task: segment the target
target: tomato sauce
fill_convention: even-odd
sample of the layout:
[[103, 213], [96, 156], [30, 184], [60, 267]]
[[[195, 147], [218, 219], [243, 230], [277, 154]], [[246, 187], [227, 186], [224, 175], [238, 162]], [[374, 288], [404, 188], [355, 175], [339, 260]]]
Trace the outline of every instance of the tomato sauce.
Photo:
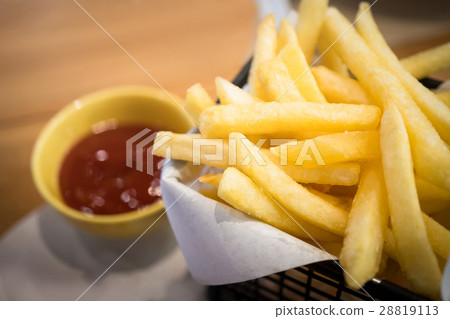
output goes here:
[[[153, 155], [153, 174], [147, 174], [146, 170], [147, 164], [146, 151], [153, 143], [146, 145], [143, 152], [143, 172], [136, 170], [136, 147], [132, 147], [133, 167], [126, 167], [126, 141], [147, 127], [140, 126], [117, 126], [90, 135], [78, 142], [67, 154], [60, 168], [59, 183], [63, 198], [67, 205], [82, 212], [92, 214], [119, 214], [142, 208], [153, 203], [161, 198], [160, 179], [161, 172], [158, 168], [158, 163], [164, 159]], [[148, 135], [133, 143], [134, 146]], [[158, 131], [150, 128], [152, 132]]]

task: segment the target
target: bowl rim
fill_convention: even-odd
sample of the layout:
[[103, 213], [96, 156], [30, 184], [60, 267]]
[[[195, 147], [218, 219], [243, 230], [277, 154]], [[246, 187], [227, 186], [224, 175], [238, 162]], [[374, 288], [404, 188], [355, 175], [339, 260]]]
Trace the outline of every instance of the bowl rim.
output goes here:
[[157, 213], [164, 209], [164, 205], [162, 199], [142, 208], [124, 213], [103, 215], [99, 214], [92, 214], [84, 213], [69, 206], [50, 191], [44, 182], [43, 173], [38, 167], [43, 153], [43, 147], [51, 134], [61, 123], [65, 119], [73, 113], [91, 107], [93, 103], [101, 100], [128, 96], [132, 95], [146, 97], [159, 100], [174, 108], [179, 109], [181, 115], [184, 113], [185, 118], [193, 127], [194, 123], [182, 108], [182, 101], [176, 94], [168, 93], [155, 87], [139, 85], [122, 85], [101, 89], [84, 95], [72, 101], [57, 112], [47, 123], [41, 131], [36, 140], [33, 147], [31, 159], [31, 172], [34, 183], [38, 191], [44, 199], [61, 213], [66, 216], [81, 222], [86, 222], [96, 224], [113, 224], [134, 221]]

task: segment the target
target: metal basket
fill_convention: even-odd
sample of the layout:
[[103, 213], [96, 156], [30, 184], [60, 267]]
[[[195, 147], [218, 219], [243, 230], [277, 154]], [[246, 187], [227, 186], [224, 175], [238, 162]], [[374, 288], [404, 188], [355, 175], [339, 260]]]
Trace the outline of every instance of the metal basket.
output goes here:
[[[208, 287], [208, 299], [213, 300], [321, 300], [346, 300], [350, 301], [375, 299], [384, 301], [399, 300], [412, 301], [429, 299], [388, 281], [374, 278], [363, 287], [366, 292], [349, 288], [345, 283], [342, 270], [335, 261], [329, 260], [292, 269], [253, 280], [234, 284]], [[232, 83], [242, 88], [247, 82], [251, 60], [249, 60], [235, 78]], [[429, 88], [435, 89], [441, 82], [431, 79], [422, 79], [422, 84]]]

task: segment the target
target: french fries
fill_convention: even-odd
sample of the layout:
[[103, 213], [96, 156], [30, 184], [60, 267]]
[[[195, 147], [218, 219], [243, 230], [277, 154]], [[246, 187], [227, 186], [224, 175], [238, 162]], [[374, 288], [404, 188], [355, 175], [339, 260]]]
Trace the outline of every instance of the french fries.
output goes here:
[[344, 275], [349, 286], [355, 288], [361, 287], [376, 275], [379, 269], [382, 256], [385, 233], [387, 228], [388, 214], [387, 202], [385, 193], [384, 182], [381, 165], [373, 163], [369, 163], [364, 166], [359, 186], [349, 214], [344, 236], [343, 247], [340, 254], [340, 261], [345, 270]]
[[274, 147], [270, 149], [273, 153], [280, 157], [282, 163], [296, 163], [304, 167], [314, 167], [320, 165], [317, 160], [302, 161], [303, 159], [302, 153], [305, 153], [307, 146], [304, 142], [311, 142], [320, 152], [320, 157], [323, 161], [322, 165], [326, 165], [343, 162], [358, 161], [366, 161], [378, 158], [380, 155], [380, 150], [378, 145], [379, 137], [378, 131], [373, 130], [369, 131], [360, 131], [340, 133], [319, 136], [310, 140], [295, 142], [290, 142]]
[[326, 31], [340, 41], [336, 42], [335, 47], [340, 56], [360, 82], [371, 94], [383, 108], [388, 108], [389, 103], [397, 105], [405, 121], [411, 143], [411, 148], [416, 172], [422, 178], [445, 189], [450, 189], [450, 150], [431, 123], [421, 111], [411, 96], [396, 77], [381, 66], [376, 55], [371, 51], [364, 41], [345, 18], [336, 9], [330, 8], [323, 26]]
[[[449, 43], [399, 62], [380, 34], [366, 2], [360, 5], [354, 28], [336, 8], [327, 8], [328, 0], [304, 0], [300, 2], [297, 30], [285, 19], [276, 33], [274, 15], [267, 16], [258, 27], [254, 56], [248, 81], [249, 93], [220, 77], [216, 77], [216, 90], [221, 105], [216, 105], [199, 83], [191, 87], [186, 96], [185, 108], [198, 120], [200, 134], [179, 134], [159, 131], [152, 149], [155, 155], [223, 169], [223, 173], [200, 176], [199, 181], [213, 186], [200, 190], [204, 196], [221, 202], [293, 236], [340, 256], [347, 285], [357, 290], [391, 263], [386, 258], [397, 261], [414, 291], [436, 299], [439, 298], [442, 260], [446, 261], [450, 253], [450, 232], [442, 216], [450, 211], [450, 109], [443, 102], [447, 97], [446, 93], [434, 94], [415, 79], [448, 66]], [[322, 65], [310, 66], [317, 45], [320, 52]]]
[[403, 120], [395, 105], [385, 110], [382, 118], [380, 132], [380, 143], [382, 151], [383, 168], [388, 194], [391, 221], [400, 265], [416, 289], [422, 293], [437, 298], [439, 294], [441, 274], [437, 260], [432, 250], [431, 245], [428, 239], [426, 229], [422, 215], [415, 185], [412, 160], [407, 133]]
[[300, 131], [316, 131], [324, 128], [328, 131], [335, 132], [365, 130], [375, 129], [378, 125], [381, 112], [378, 107], [371, 105], [327, 104], [308, 102], [285, 103], [267, 102], [238, 105], [230, 105], [208, 108], [201, 113], [199, 120], [200, 131], [204, 136], [226, 138], [231, 132], [239, 132], [250, 135], [281, 133], [294, 134]]
[[436, 72], [450, 68], [450, 42], [446, 43], [438, 46], [415, 54], [400, 60], [404, 69], [408, 71], [411, 75], [419, 79], [426, 77]]
[[278, 56], [286, 66], [289, 73], [299, 91], [307, 101], [314, 102], [325, 103], [326, 100], [319, 88], [304, 56], [299, 46], [295, 43], [291, 42], [282, 48], [278, 55]]
[[256, 72], [261, 62], [267, 60], [274, 58], [276, 53], [277, 45], [277, 36], [275, 28], [275, 16], [272, 14], [264, 18], [260, 24], [257, 31], [256, 45], [250, 70], [248, 79], [249, 89], [250, 93], [259, 98], [263, 100], [267, 100], [266, 95], [262, 87]]
[[328, 102], [333, 103], [364, 104], [370, 104], [370, 100], [363, 88], [357, 81], [347, 76], [342, 75], [323, 66], [316, 66], [310, 69], [317, 83], [318, 87], [325, 97]]
[[292, 43], [296, 45], [298, 45], [298, 41], [296, 33], [291, 24], [286, 19], [282, 19], [279, 29], [277, 37], [277, 53], [283, 49], [287, 44]]
[[[450, 143], [450, 109], [432, 93], [429, 89], [425, 88], [422, 84], [403, 68], [400, 62], [395, 55], [389, 48], [374, 21], [368, 3], [362, 1], [357, 14], [358, 18], [356, 22], [357, 29], [364, 39], [375, 53], [385, 68], [390, 70], [400, 81], [408, 91], [422, 111], [433, 125], [441, 137], [446, 143]], [[450, 45], [447, 50], [447, 55], [450, 55]]]
[[187, 112], [197, 121], [201, 112], [208, 107], [215, 105], [215, 103], [201, 84], [197, 83], [188, 89], [187, 92], [184, 106]]
[[256, 71], [260, 82], [265, 89], [268, 101], [282, 102], [283, 103], [305, 101], [305, 100], [294, 84], [294, 80], [290, 76], [288, 70], [281, 60], [277, 58], [273, 58], [260, 63]]
[[[249, 215], [290, 234], [297, 237], [309, 240], [334, 241], [340, 241], [339, 237], [333, 234], [323, 230], [297, 217], [293, 214], [286, 214], [286, 211], [276, 203], [250, 178], [235, 168], [230, 167], [225, 170], [220, 182], [218, 192], [219, 197], [237, 209]], [[240, 185], [240, 192], [236, 195], [236, 185]]]
[[[291, 178], [277, 166], [270, 161], [265, 154], [259, 152], [259, 157], [251, 157], [258, 153], [258, 148], [254, 145], [240, 133], [230, 133], [230, 139], [236, 140], [236, 153], [237, 167], [254, 180], [262, 187], [276, 200], [286, 209], [298, 217], [312, 224], [331, 232], [342, 236], [345, 230], [347, 215], [345, 211], [330, 204], [319, 197], [314, 195]], [[259, 158], [259, 163], [256, 162]]]
[[304, 0], [300, 2], [298, 10], [299, 16], [296, 30], [300, 46], [305, 54], [308, 64], [312, 62], [318, 37], [320, 32], [321, 27], [328, 5], [328, 0]]
[[251, 95], [245, 91], [226, 80], [220, 77], [216, 77], [215, 81], [217, 94], [220, 100], [221, 104], [242, 104], [256, 102], [260, 102], [260, 99]]

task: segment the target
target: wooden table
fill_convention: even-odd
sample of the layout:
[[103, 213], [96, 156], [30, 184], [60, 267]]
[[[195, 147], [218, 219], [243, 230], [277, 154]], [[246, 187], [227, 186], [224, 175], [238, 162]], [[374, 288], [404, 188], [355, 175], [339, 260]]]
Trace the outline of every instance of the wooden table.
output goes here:
[[[33, 144], [38, 134], [50, 117], [65, 105], [81, 95], [106, 87], [125, 84], [139, 84], [155, 86], [155, 84], [88, 16], [72, 0], [1, 0], [0, 5], [0, 219], [0, 234], [6, 230], [15, 222], [43, 201], [33, 186], [29, 165]], [[230, 80], [251, 55], [257, 19], [256, 9], [252, 0], [223, 1], [219, 0], [187, 0], [144, 1], [118, 0], [113, 2], [105, 0], [88, 1], [82, 0], [80, 4], [166, 89], [183, 97], [187, 88], [196, 82], [200, 82], [214, 95], [214, 78], [219, 75]]]

